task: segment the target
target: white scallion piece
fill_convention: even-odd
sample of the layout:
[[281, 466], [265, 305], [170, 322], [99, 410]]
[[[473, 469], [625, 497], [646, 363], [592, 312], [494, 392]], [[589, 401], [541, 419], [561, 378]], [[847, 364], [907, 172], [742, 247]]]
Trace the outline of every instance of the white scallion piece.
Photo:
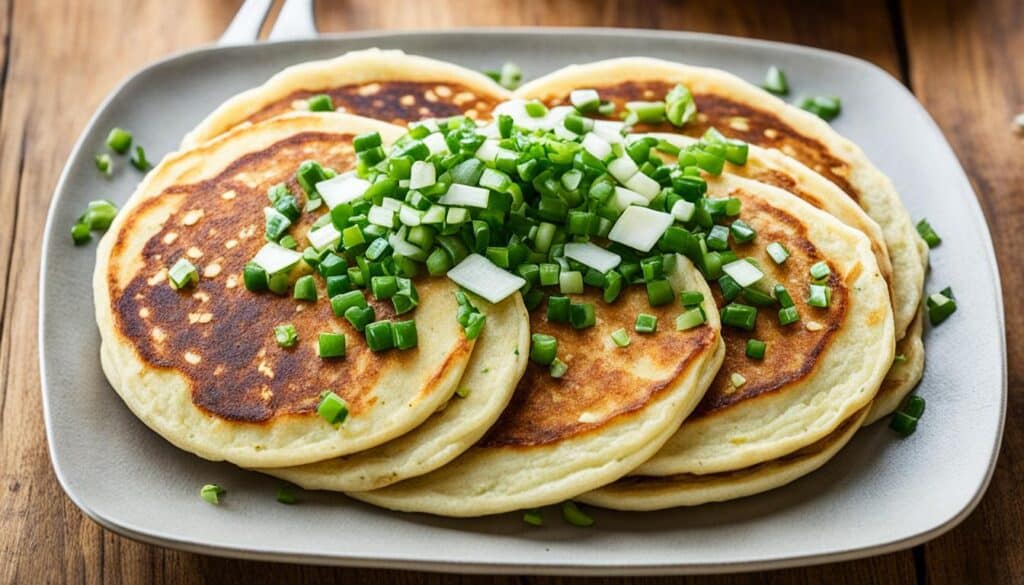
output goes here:
[[660, 184], [655, 180], [642, 172], [637, 172], [624, 183], [626, 187], [640, 194], [646, 198], [648, 203], [656, 197], [661, 190]]
[[422, 222], [422, 218], [425, 213], [411, 206], [402, 204], [399, 213], [399, 220], [403, 225], [412, 227], [420, 225]]
[[445, 217], [445, 207], [438, 205], [432, 205], [424, 214], [421, 220], [421, 223], [426, 224], [443, 224]]
[[691, 220], [695, 211], [695, 205], [691, 202], [684, 200], [678, 200], [673, 206], [670, 212], [675, 219], [682, 222], [687, 222]]
[[722, 267], [723, 272], [731, 277], [742, 287], [747, 287], [759, 281], [765, 276], [757, 267], [744, 259], [740, 259], [729, 263]]
[[493, 303], [497, 303], [519, 290], [527, 282], [522, 278], [512, 274], [502, 269], [482, 256], [474, 253], [468, 256], [448, 272], [447, 276], [457, 284]]
[[564, 125], [559, 125], [554, 128], [554, 132], [555, 136], [563, 140], [570, 141], [576, 140], [579, 136], [578, 134], [572, 131], [567, 129]]
[[396, 211], [400, 210], [403, 204], [400, 200], [389, 197], [384, 197], [381, 202], [381, 206], [391, 211]]
[[639, 171], [639, 168], [633, 160], [628, 155], [624, 155], [611, 161], [607, 167], [609, 173], [623, 185]]
[[271, 242], [264, 245], [257, 253], [252, 261], [258, 265], [269, 275], [277, 274], [277, 273], [288, 270], [295, 266], [302, 259], [302, 254]]
[[593, 89], [580, 89], [574, 90], [570, 93], [570, 103], [575, 107], [581, 111], [596, 109], [600, 102], [600, 97], [597, 91]]
[[639, 251], [646, 252], [652, 249], [662, 235], [673, 222], [673, 218], [670, 214], [635, 205], [626, 208], [613, 226], [608, 236], [609, 240], [623, 244]]
[[605, 273], [617, 267], [621, 262], [620, 256], [590, 242], [579, 243], [577, 242], [569, 242], [564, 245], [564, 255], [568, 258], [575, 260], [602, 273]]
[[593, 132], [610, 143], [622, 143], [625, 141], [621, 131], [625, 125], [621, 122], [602, 120], [597, 120], [594, 124]]
[[393, 233], [388, 236], [388, 243], [396, 253], [413, 260], [422, 261], [427, 258], [427, 253], [417, 246], [409, 242], [404, 239], [404, 233]]
[[427, 147], [431, 155], [442, 154], [447, 154], [449, 151], [445, 138], [440, 132], [436, 132], [429, 135], [421, 141], [427, 146]]
[[434, 185], [436, 182], [436, 168], [433, 163], [425, 161], [416, 161], [412, 164], [408, 187], [410, 189], [420, 189]]
[[382, 206], [372, 206], [367, 214], [367, 219], [369, 223], [389, 228], [394, 228], [395, 212]]
[[625, 211], [627, 207], [636, 205], [645, 206], [649, 203], [644, 196], [631, 190], [621, 187], [615, 187], [614, 193], [610, 203], [614, 209], [620, 212]]
[[332, 223], [329, 223], [316, 229], [307, 232], [307, 237], [313, 248], [319, 252], [338, 243], [340, 240], [341, 234]]
[[362, 199], [371, 184], [369, 181], [350, 175], [340, 175], [318, 183], [314, 186], [330, 210], [339, 205]]
[[475, 154], [475, 157], [485, 162], [493, 162], [501, 149], [499, 148], [497, 140], [485, 140], [478, 149]]
[[612, 152], [611, 145], [604, 139], [592, 132], [588, 132], [584, 137], [581, 144], [584, 149], [592, 155], [599, 159], [603, 160], [609, 156]]
[[488, 189], [456, 183], [449, 186], [449, 190], [439, 199], [439, 203], [445, 205], [461, 206], [481, 208], [486, 208], [488, 204], [490, 193]]

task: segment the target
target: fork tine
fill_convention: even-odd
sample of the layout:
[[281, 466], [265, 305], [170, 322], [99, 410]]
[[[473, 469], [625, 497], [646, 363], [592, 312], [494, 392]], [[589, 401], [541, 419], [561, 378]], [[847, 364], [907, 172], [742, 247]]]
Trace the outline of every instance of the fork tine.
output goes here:
[[253, 43], [258, 40], [260, 30], [269, 12], [273, 0], [245, 0], [233, 19], [217, 42], [218, 45], [232, 45]]

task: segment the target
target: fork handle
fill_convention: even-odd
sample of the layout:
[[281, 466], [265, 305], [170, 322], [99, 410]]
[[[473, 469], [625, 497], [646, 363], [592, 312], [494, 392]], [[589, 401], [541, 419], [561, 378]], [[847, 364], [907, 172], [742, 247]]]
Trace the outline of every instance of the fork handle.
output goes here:
[[258, 39], [259, 33], [272, 5], [272, 0], [246, 0], [243, 4], [225, 31], [216, 43], [222, 46], [255, 43]]
[[268, 36], [268, 40], [276, 41], [313, 38], [317, 36], [317, 31], [314, 13], [313, 0], [286, 0]]

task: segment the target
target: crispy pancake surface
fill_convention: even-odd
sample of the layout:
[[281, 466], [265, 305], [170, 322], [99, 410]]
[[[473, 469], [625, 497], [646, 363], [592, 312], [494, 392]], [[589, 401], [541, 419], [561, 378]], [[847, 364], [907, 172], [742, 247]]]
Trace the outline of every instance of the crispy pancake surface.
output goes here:
[[567, 67], [524, 85], [514, 95], [526, 99], [540, 99], [552, 105], [566, 102], [571, 89], [596, 88], [603, 99], [611, 100], [620, 107], [627, 101], [664, 99], [665, 94], [678, 83], [684, 83], [692, 92], [698, 109], [696, 121], [678, 129], [668, 124], [636, 127], [638, 131], [658, 131], [701, 135], [708, 127], [714, 127], [724, 134], [763, 147], [776, 149], [798, 160], [842, 189], [881, 227], [891, 260], [896, 338], [902, 338], [917, 312], [921, 300], [927, 250], [917, 234], [890, 180], [879, 171], [856, 145], [840, 136], [823, 121], [734, 76], [718, 70], [695, 67], [650, 58], [623, 58]]
[[[887, 290], [865, 236], [798, 198], [775, 187], [735, 176], [708, 177], [709, 197], [737, 197], [742, 203], [741, 218], [758, 232], [754, 242], [735, 246], [738, 255], [758, 260], [768, 285], [782, 284], [793, 298], [802, 320], [786, 327], [779, 324], [776, 306], [759, 309], [753, 332], [724, 325], [725, 360], [698, 407], [661, 451], [634, 471], [640, 475], [713, 474], [745, 468], [783, 456], [823, 438], [872, 401], [893, 358], [892, 312]], [[828, 263], [831, 300], [827, 309], [807, 305], [810, 266], [821, 261]], [[792, 254], [782, 265], [776, 265], [763, 250], [769, 242], [781, 242]], [[768, 346], [763, 360], [749, 359], [744, 353], [747, 339], [764, 340]], [[743, 382], [735, 383], [737, 373]]]
[[[302, 193], [294, 182], [294, 171], [303, 160], [314, 159], [342, 171], [353, 162], [352, 137], [376, 129], [387, 141], [401, 133], [401, 127], [341, 114], [306, 114], [283, 117], [235, 131], [197, 149], [173, 155], [152, 171], [120, 213], [100, 245], [94, 283], [97, 317], [103, 341], [105, 372], [129, 407], [148, 425], [176, 445], [210, 459], [223, 459], [245, 466], [295, 465], [364, 450], [401, 435], [421, 423], [451, 396], [473, 350], [455, 319], [454, 285], [442, 278], [417, 281], [421, 304], [405, 318], [415, 318], [420, 338], [431, 340], [410, 351], [370, 352], [361, 333], [333, 314], [321, 288], [318, 303], [297, 302], [288, 296], [248, 292], [242, 281], [242, 269], [264, 243], [262, 211], [269, 186], [286, 181], [294, 193]], [[332, 390], [349, 402], [350, 416], [344, 424], [334, 428], [315, 413], [321, 391]], [[345, 332], [349, 346], [345, 359], [323, 360], [316, 355], [316, 338], [321, 331]], [[197, 286], [177, 291], [167, 282], [167, 268], [184, 256], [197, 266], [200, 276]], [[297, 328], [299, 342], [292, 348], [278, 347], [272, 328], [289, 322]], [[300, 241], [317, 214], [309, 213], [290, 232]], [[393, 317], [392, 307], [369, 298], [379, 320]]]
[[[440, 470], [377, 490], [353, 493], [354, 497], [392, 509], [456, 516], [477, 516], [554, 503], [620, 478], [658, 449], [697, 403], [721, 358], [718, 320], [707, 285], [688, 260], [680, 256], [672, 280], [676, 290], [696, 290], [704, 293], [708, 323], [686, 331], [675, 331], [674, 322], [682, 308], [676, 303], [652, 309], [642, 287], [630, 287], [610, 306], [592, 294], [579, 295], [598, 305], [596, 326], [580, 331], [547, 321], [542, 308], [532, 312], [531, 331], [553, 335], [559, 340], [558, 356], [569, 365], [562, 379], [552, 377], [547, 368], [530, 362], [511, 402], [489, 433], [475, 446]], [[658, 330], [653, 336], [631, 332], [638, 311], [658, 316]], [[609, 335], [622, 326], [631, 331], [630, 346], [619, 349]]]
[[206, 141], [240, 124], [253, 123], [296, 110], [308, 109], [307, 99], [313, 95], [326, 94], [331, 97], [336, 110], [402, 125], [426, 118], [435, 118], [463, 114], [473, 118], [486, 118], [493, 106], [509, 97], [510, 93], [485, 75], [453, 64], [391, 50], [368, 49], [350, 52], [333, 59], [303, 63], [283, 70], [258, 87], [234, 96], [212, 113], [184, 138], [182, 146], [188, 148]]
[[378, 447], [355, 454], [301, 466], [263, 470], [305, 488], [341, 491], [361, 491], [379, 488], [432, 471], [452, 460], [474, 444], [485, 434], [507, 405], [526, 367], [530, 338], [529, 316], [520, 295], [516, 294], [493, 306], [483, 299], [473, 298], [473, 304], [487, 317], [486, 326], [476, 342], [471, 359], [459, 384], [461, 395], [451, 399], [444, 408], [415, 429]]

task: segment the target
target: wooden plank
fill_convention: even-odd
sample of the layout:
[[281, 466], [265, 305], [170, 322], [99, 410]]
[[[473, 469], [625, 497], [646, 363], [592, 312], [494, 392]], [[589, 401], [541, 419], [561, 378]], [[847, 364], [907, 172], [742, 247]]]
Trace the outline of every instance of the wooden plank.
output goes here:
[[1018, 292], [1024, 284], [1024, 273], [1009, 260], [1024, 247], [1024, 166], [1021, 162], [1024, 139], [1011, 131], [1012, 117], [1024, 110], [1024, 12], [1024, 5], [1018, 0], [996, 0], [974, 3], [951, 0], [906, 0], [903, 9], [912, 87], [952, 144], [973, 183], [989, 223], [1000, 264], [1006, 316], [1008, 356], [1009, 403], [1005, 433], [998, 466], [987, 493], [979, 508], [960, 527], [923, 547], [928, 583], [1024, 583], [1024, 533], [1019, 529], [1024, 519], [1024, 483], [1024, 430], [1017, 422], [1024, 413], [1024, 395], [1019, 391], [1024, 383], [1024, 309]]
[[[103, 2], [13, 0], [9, 67], [0, 112], [0, 223], [0, 259], [0, 273], [5, 282], [34, 277], [48, 197], [74, 140], [101, 99], [131, 71], [158, 57], [216, 39], [240, 3], [182, 0], [167, 3], [114, 0]], [[172, 551], [131, 541], [105, 530], [83, 516], [60, 490], [49, 464], [39, 407], [35, 338], [36, 294], [14, 294], [0, 297], [3, 319], [0, 347], [0, 582], [191, 583], [230, 581], [253, 583], [299, 583], [329, 581], [373, 583], [563, 584], [573, 579], [451, 576], [409, 572], [310, 567], [231, 560]], [[837, 2], [827, 10], [776, 0], [753, 3], [610, 2], [473, 0], [411, 3], [394, 0], [353, 0], [345, 3], [318, 3], [321, 30], [335, 31], [370, 28], [430, 28], [496, 25], [620, 26], [696, 30], [809, 44], [865, 57], [894, 73], [900, 72], [898, 53], [884, 0]], [[903, 552], [863, 561], [770, 573], [775, 583], [911, 583], [915, 578], [911, 554]], [[602, 579], [603, 583], [760, 583], [767, 577], [761, 573], [703, 579]], [[0, 13], [0, 32], [8, 30], [7, 19]]]

